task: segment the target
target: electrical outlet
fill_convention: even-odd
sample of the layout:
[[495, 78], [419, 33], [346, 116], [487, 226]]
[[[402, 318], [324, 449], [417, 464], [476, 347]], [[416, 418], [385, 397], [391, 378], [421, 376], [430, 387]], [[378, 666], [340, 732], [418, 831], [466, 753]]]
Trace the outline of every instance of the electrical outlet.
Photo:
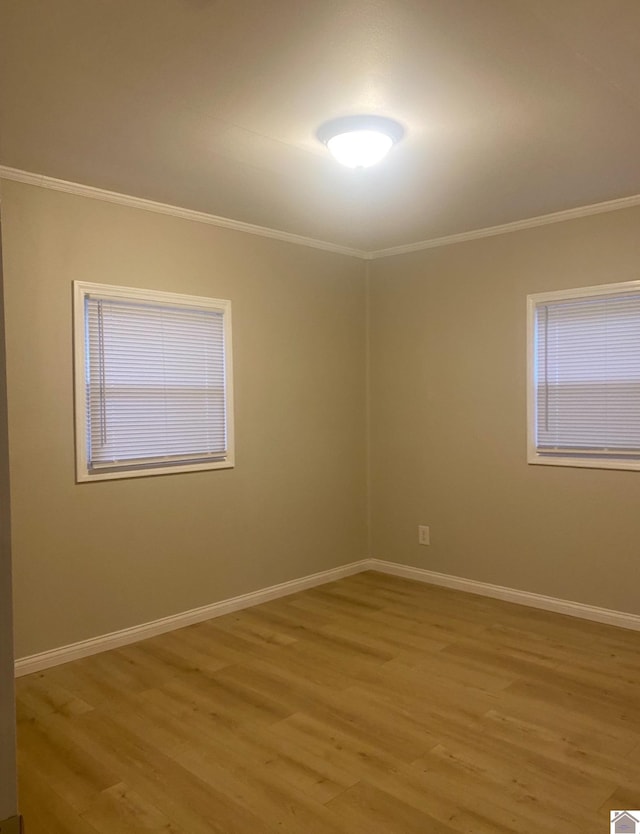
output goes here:
[[429, 526], [419, 525], [418, 528], [418, 544], [427, 546], [430, 545], [430, 530]]

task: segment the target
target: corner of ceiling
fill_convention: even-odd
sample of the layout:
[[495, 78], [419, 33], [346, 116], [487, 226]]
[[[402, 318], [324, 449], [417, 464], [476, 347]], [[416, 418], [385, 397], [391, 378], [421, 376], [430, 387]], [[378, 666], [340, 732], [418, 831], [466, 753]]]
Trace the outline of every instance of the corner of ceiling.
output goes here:
[[363, 250], [327, 241], [323, 241], [284, 231], [265, 227], [134, 196], [55, 178], [6, 166], [0, 165], [0, 180], [5, 179], [136, 208], [265, 237], [358, 258], [366, 262], [388, 257], [410, 253], [557, 223], [603, 213], [640, 206], [640, 194], [634, 195], [506, 223], [501, 225], [491, 226], [376, 250]]

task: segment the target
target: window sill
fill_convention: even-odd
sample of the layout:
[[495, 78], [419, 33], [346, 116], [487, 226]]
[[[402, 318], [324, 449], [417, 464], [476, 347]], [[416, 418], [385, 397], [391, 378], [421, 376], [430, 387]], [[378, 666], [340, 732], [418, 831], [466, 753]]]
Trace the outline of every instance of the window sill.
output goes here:
[[598, 459], [574, 457], [566, 457], [544, 456], [533, 452], [528, 455], [527, 464], [570, 467], [577, 468], [601, 469], [624, 470], [640, 470], [640, 460]]
[[86, 483], [98, 481], [135, 478], [144, 477], [202, 471], [234, 468], [235, 464], [233, 460], [229, 458], [225, 460], [207, 463], [177, 465], [162, 467], [155, 467], [142, 469], [100, 470], [89, 472], [85, 470], [77, 472], [76, 483]]

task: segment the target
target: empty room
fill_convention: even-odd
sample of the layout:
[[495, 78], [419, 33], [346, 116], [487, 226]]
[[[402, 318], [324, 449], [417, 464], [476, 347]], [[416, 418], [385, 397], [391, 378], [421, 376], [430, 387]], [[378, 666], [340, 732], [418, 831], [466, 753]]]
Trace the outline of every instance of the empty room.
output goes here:
[[0, 0], [0, 834], [640, 834], [640, 3], [621, 0]]

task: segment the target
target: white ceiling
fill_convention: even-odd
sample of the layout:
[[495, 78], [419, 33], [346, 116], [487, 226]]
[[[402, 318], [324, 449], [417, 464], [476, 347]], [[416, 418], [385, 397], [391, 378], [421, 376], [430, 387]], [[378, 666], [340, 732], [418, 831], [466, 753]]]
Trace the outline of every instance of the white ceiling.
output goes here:
[[[0, 164], [366, 250], [382, 249], [640, 193], [640, 0], [182, 0], [0, 0]], [[407, 136], [378, 168], [356, 171], [340, 168], [313, 135], [321, 121], [358, 111], [392, 116], [404, 125]]]

